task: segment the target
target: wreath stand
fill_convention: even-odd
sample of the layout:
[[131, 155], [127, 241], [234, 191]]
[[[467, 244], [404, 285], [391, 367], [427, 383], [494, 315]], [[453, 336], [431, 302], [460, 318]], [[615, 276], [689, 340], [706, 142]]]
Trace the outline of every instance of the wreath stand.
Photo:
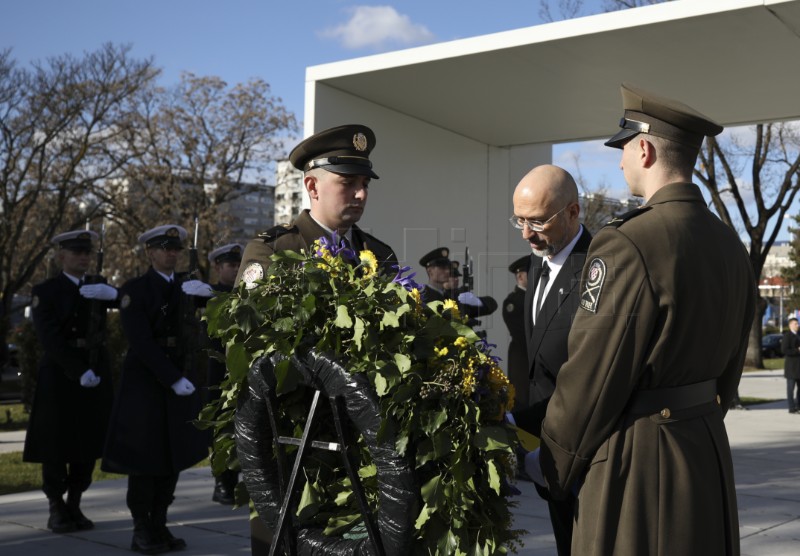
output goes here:
[[[254, 363], [248, 375], [248, 389], [242, 393], [236, 415], [236, 438], [243, 478], [260, 517], [272, 532], [268, 556], [282, 553], [292, 556], [315, 554], [394, 556], [412, 552], [414, 523], [418, 510], [418, 490], [411, 465], [395, 451], [393, 438], [377, 442], [380, 421], [378, 400], [365, 375], [351, 375], [331, 358], [311, 352], [302, 359], [291, 357], [291, 364], [301, 372], [303, 384], [315, 390], [301, 438], [278, 435], [277, 417], [278, 399], [276, 393], [273, 361], [263, 357]], [[298, 476], [310, 449], [333, 451], [340, 454], [367, 531], [367, 538], [354, 540], [323, 536], [319, 529], [298, 529], [292, 526], [292, 516], [296, 509], [296, 500], [299, 493]], [[361, 434], [376, 466], [379, 485], [379, 510], [376, 516], [370, 511], [351, 448], [356, 445], [356, 432]], [[329, 400], [336, 431], [336, 442], [324, 442], [309, 438], [314, 423], [320, 419], [320, 407], [324, 397]], [[298, 447], [290, 472], [286, 447], [291, 445]], [[253, 554], [266, 554], [266, 550], [257, 551], [254, 543]]]

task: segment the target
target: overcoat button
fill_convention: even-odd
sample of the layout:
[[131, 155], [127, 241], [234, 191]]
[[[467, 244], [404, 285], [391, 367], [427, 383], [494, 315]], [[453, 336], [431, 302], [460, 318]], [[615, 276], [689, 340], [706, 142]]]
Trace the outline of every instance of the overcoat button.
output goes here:
[[661, 417], [665, 418], [669, 418], [671, 414], [670, 410], [667, 408], [663, 408], [660, 413]]
[[719, 395], [716, 396], [716, 401], [718, 404], [719, 406], [721, 403], [721, 399]]

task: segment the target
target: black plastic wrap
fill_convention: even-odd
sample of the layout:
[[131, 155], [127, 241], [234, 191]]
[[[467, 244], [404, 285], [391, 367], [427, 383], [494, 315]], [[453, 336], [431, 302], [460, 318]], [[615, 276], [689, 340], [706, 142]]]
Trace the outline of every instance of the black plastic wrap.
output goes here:
[[[302, 374], [304, 384], [321, 390], [325, 397], [336, 396], [344, 400], [345, 412], [354, 429], [363, 436], [377, 470], [379, 505], [377, 524], [385, 554], [389, 556], [404, 556], [413, 552], [414, 522], [418, 513], [419, 490], [410, 461], [396, 453], [394, 437], [390, 437], [379, 443], [377, 437], [381, 422], [379, 401], [367, 377], [361, 374], [352, 375], [330, 356], [313, 352], [292, 358], [292, 363]], [[240, 402], [236, 417], [236, 438], [243, 478], [258, 513], [272, 531], [276, 526], [281, 503], [278, 484], [277, 465], [272, 455], [273, 434], [269, 426], [269, 396], [275, 385], [272, 362], [262, 357], [254, 363], [248, 375], [249, 386]], [[351, 540], [323, 535], [320, 529], [310, 528], [297, 531], [297, 551], [302, 556], [333, 555], [367, 556], [375, 553], [369, 538]]]

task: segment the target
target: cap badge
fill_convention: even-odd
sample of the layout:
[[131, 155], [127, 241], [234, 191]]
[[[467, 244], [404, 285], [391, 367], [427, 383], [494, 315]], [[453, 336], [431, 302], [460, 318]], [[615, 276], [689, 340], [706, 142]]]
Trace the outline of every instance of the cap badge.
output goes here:
[[254, 262], [251, 263], [243, 270], [241, 278], [245, 283], [245, 288], [249, 290], [257, 286], [256, 281], [264, 278], [264, 271], [263, 267], [260, 263]]
[[231, 253], [240, 253], [241, 251], [241, 249], [238, 245], [233, 247], [230, 250]]
[[91, 237], [89, 233], [87, 232], [81, 232], [77, 237], [77, 239], [84, 240], [90, 239]]
[[442, 249], [441, 252], [441, 256], [445, 258], [448, 257], [449, 253], [449, 250], [447, 249]]
[[179, 232], [177, 228], [173, 227], [171, 228], [170, 228], [166, 231], [166, 235], [170, 237], [177, 237], [179, 236]]
[[368, 142], [366, 136], [362, 133], [356, 133], [353, 137], [353, 145], [357, 151], [365, 151], [368, 146]]
[[607, 270], [605, 262], [599, 258], [594, 258], [590, 263], [586, 282], [581, 296], [580, 307], [592, 313], [596, 313]]

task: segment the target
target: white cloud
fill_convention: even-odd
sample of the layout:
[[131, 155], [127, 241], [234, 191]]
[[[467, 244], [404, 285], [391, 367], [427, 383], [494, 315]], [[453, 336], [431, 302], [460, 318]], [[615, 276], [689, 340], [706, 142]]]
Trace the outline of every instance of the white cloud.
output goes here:
[[350, 49], [373, 48], [379, 49], [391, 45], [399, 45], [408, 46], [428, 43], [434, 41], [434, 35], [423, 25], [413, 23], [408, 16], [400, 14], [392, 6], [356, 6], [348, 9], [351, 13], [350, 19], [342, 25], [321, 31], [320, 36], [338, 40], [344, 48]]

